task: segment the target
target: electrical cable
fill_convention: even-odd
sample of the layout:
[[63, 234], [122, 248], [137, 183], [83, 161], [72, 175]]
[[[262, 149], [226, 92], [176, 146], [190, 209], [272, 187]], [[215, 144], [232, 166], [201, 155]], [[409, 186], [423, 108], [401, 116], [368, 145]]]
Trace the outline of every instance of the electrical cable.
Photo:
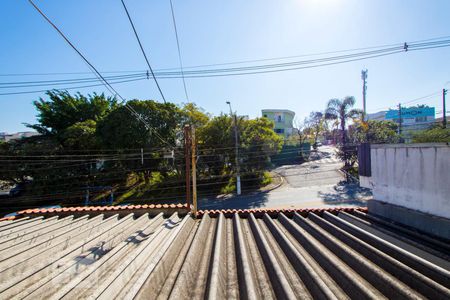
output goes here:
[[[184, 67], [184, 69], [192, 69], [205, 67], [226, 65], [243, 64], [248, 63], [265, 61], [282, 60], [301, 57], [313, 56], [317, 56], [327, 54], [343, 53], [348, 52], [381, 48], [391, 47], [395, 46], [400, 47], [403, 49], [404, 45], [403, 43], [393, 43], [391, 44], [386, 44], [382, 45], [349, 49], [304, 54], [289, 56], [269, 58], [246, 60], [237, 61], [231, 62], [197, 65]], [[4, 74], [0, 74], [0, 76], [38, 76], [61, 75], [69, 75], [84, 74], [88, 74], [91, 72], [54, 72], [52, 73], [20, 73]], [[450, 36], [443, 36], [439, 37], [414, 41], [407, 44], [417, 44], [432, 41], [440, 40], [445, 39], [449, 39]], [[129, 71], [105, 71], [101, 73], [120, 73], [145, 72], [145, 70], [131, 70]], [[179, 68], [167, 68], [163, 69], [156, 69], [155, 73], [166, 70], [179, 70]]]
[[183, 66], [181, 54], [180, 46], [176, 22], [173, 6], [172, 0], [169, 0], [171, 9], [172, 18], [175, 34], [177, 46], [179, 60], [182, 79], [185, 95], [188, 102], [189, 102], [189, 98], [188, 96], [186, 84], [183, 70]]
[[[398, 46], [394, 48], [382, 49], [369, 52], [352, 54], [344, 56], [318, 59], [314, 60], [293, 62], [281, 64], [253, 66], [242, 68], [220, 69], [214, 69], [194, 71], [183, 71], [183, 75], [179, 72], [161, 73], [155, 74], [155, 77], [163, 79], [190, 78], [207, 78], [229, 76], [235, 76], [261, 74], [296, 70], [313, 68], [334, 65], [374, 58], [405, 52], [403, 46]], [[434, 45], [426, 47], [424, 44], [418, 45], [408, 45], [408, 51], [413, 51], [431, 49], [450, 46], [450, 40], [445, 41], [440, 41], [433, 43], [446, 43], [443, 45], [438, 46]], [[0, 93], [0, 96], [22, 94], [45, 92], [47, 90], [39, 90], [35, 91], [25, 91], [4, 93]], [[69, 89], [74, 89], [95, 86], [101, 86], [99, 85], [93, 85], [89, 86], [85, 86], [66, 88]], [[322, 63], [316, 64], [319, 62], [328, 62], [326, 63]], [[127, 81], [116, 82], [118, 83], [127, 82]], [[374, 55], [366, 55], [371, 53]], [[343, 59], [352, 57], [351, 59]], [[116, 95], [113, 91], [112, 95]], [[413, 47], [419, 47], [416, 49]]]
[[[50, 85], [71, 84], [97, 82], [99, 78], [95, 77], [86, 77], [84, 78], [58, 79], [52, 80], [27, 81], [11, 82], [0, 82], [0, 88], [10, 88], [25, 87], [46, 86]], [[132, 74], [123, 75], [109, 76], [105, 76], [105, 79], [115, 80], [120, 79], [127, 79], [137, 77], [146, 77], [146, 73], [134, 73]]]
[[84, 61], [88, 65], [95, 75], [101, 79], [105, 86], [111, 93], [115, 98], [116, 94], [122, 101], [127, 109], [133, 114], [134, 114], [136, 118], [143, 122], [146, 128], [153, 131], [155, 136], [159, 138], [163, 143], [167, 143], [170, 147], [172, 145], [163, 139], [158, 133], [156, 129], [152, 128], [142, 117], [142, 116], [135, 111], [134, 108], [129, 105], [126, 101], [111, 85], [100, 73], [87, 59], [70, 41], [65, 35], [36, 5], [32, 0], [28, 0], [30, 3], [41, 15], [61, 36], [71, 47]]
[[[14, 92], [10, 92], [0, 93], [0, 96], [13, 95], [26, 94], [41, 93], [49, 91], [49, 89], [45, 89], [41, 90], [24, 91]], [[104, 85], [105, 84], [102, 83], [98, 84], [87, 85], [71, 87], [66, 87], [58, 89], [50, 89], [51, 90], [61, 91], [62, 90], [71, 90], [85, 88], [91, 87], [104, 86]], [[115, 84], [133, 82], [144, 80], [148, 80], [146, 79], [148, 78], [145, 77], [138, 79], [132, 79], [116, 81], [111, 81], [111, 83]]]
[[127, 15], [129, 21], [131, 25], [140, 48], [147, 64], [158, 89], [161, 95], [164, 102], [165, 104], [166, 102], [166, 100], [159, 84], [151, 66], [148, 59], [137, 32], [134, 24], [126, 6], [124, 0], [121, 0], [122, 3], [125, 11]]

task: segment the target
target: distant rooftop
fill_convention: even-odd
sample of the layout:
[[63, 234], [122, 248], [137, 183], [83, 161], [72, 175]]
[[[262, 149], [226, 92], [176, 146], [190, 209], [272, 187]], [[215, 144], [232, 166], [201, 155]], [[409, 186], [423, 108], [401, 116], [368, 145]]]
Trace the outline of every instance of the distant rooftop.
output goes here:
[[295, 115], [295, 112], [287, 109], [262, 109], [263, 114], [265, 112], [272, 112], [285, 113], [289, 113]]
[[38, 132], [30, 131], [26, 131], [24, 132], [8, 133], [4, 132], [0, 132], [0, 140], [3, 140], [7, 142], [11, 140], [18, 140], [20, 139], [35, 136], [40, 134]]

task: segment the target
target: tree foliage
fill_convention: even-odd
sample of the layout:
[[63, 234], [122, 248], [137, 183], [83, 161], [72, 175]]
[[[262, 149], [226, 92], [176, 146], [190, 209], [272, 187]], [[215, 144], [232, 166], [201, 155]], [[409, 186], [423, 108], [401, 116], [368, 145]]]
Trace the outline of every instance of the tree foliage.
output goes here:
[[412, 139], [413, 143], [427, 143], [440, 142], [449, 143], [450, 141], [450, 128], [444, 128], [439, 125], [438, 125], [426, 130], [424, 130], [414, 134]]
[[367, 122], [356, 121], [349, 132], [350, 142], [357, 144], [366, 142], [376, 144], [393, 143], [397, 143], [400, 141], [400, 137], [398, 134], [398, 124], [391, 121], [386, 121], [370, 120]]
[[98, 139], [96, 135], [96, 129], [97, 123], [93, 120], [87, 120], [82, 122], [78, 122], [66, 128], [61, 136], [63, 141], [63, 146], [68, 149], [75, 150], [91, 149], [95, 149], [99, 148], [99, 143]]
[[324, 132], [325, 126], [325, 120], [324, 115], [322, 112], [314, 111], [310, 113], [309, 118], [305, 119], [308, 125], [308, 133], [312, 138], [312, 142], [315, 147], [316, 147], [318, 140], [319, 136]]
[[[26, 185], [27, 198], [36, 200], [35, 205], [43, 205], [56, 200], [79, 205], [88, 191], [100, 191], [105, 187], [113, 189], [118, 193], [131, 193], [127, 189], [135, 189], [143, 196], [150, 187], [153, 196], [174, 189], [173, 181], [183, 181], [184, 167], [183, 151], [174, 146], [182, 144], [182, 129], [185, 124], [192, 124], [197, 130], [198, 147], [207, 149], [198, 161], [199, 182], [206, 181], [209, 175], [232, 177], [235, 171], [235, 158], [234, 121], [228, 116], [223, 115], [213, 118], [192, 102], [179, 106], [172, 103], [161, 103], [151, 100], [129, 100], [126, 106], [111, 98], [96, 94], [85, 96], [78, 94], [72, 95], [64, 91], [48, 91], [46, 100], [41, 98], [33, 103], [38, 111], [37, 123], [28, 126], [38, 131], [41, 135], [0, 144], [0, 156], [16, 158], [4, 162], [0, 171], [0, 180]], [[267, 165], [271, 154], [278, 152], [283, 142], [273, 130], [274, 124], [266, 119], [249, 120], [238, 117], [239, 151], [243, 175], [249, 172], [261, 173]], [[148, 127], [131, 113], [130, 108], [148, 123]], [[174, 151], [174, 156], [168, 159], [163, 156], [169, 151]]]
[[118, 106], [113, 110], [102, 120], [97, 124], [97, 133], [103, 146], [109, 149], [151, 148], [165, 147], [175, 144], [176, 132], [181, 116], [180, 110], [175, 104], [169, 103], [161, 103], [151, 100], [132, 100], [127, 102], [130, 107], [140, 115], [140, 116], [150, 127], [147, 128], [143, 122], [130, 113], [129, 108], [124, 105]]
[[61, 138], [67, 128], [77, 123], [84, 122], [90, 120], [97, 122], [102, 119], [118, 106], [116, 99], [111, 97], [105, 97], [104, 94], [96, 94], [84, 96], [79, 93], [72, 95], [65, 91], [47, 91], [48, 101], [41, 98], [37, 101], [33, 102], [38, 112], [37, 119], [39, 124], [30, 125], [26, 125], [44, 135], [52, 135]]
[[180, 108], [181, 112], [181, 125], [184, 126], [185, 124], [189, 124], [194, 126], [197, 128], [199, 128], [205, 125], [209, 120], [211, 116], [207, 113], [201, 108], [199, 107], [194, 103], [186, 103]]
[[[242, 118], [237, 118], [237, 124], [239, 136], [239, 156], [241, 163], [241, 172], [255, 172], [262, 171], [268, 165], [270, 156], [280, 151], [283, 143], [283, 139], [274, 132], [274, 123], [266, 118], [258, 118], [253, 120], [249, 120]], [[207, 124], [198, 131], [198, 140], [199, 146], [207, 154], [202, 160], [205, 172], [212, 175], [221, 175], [235, 171], [235, 151], [234, 122], [232, 118], [227, 115], [222, 115], [212, 118]]]
[[294, 129], [293, 134], [290, 138], [289, 136], [288, 142], [300, 145], [307, 141], [309, 130], [310, 132], [310, 125], [308, 121], [308, 118], [306, 118], [302, 121], [296, 117], [294, 120]]
[[342, 145], [346, 145], [347, 139], [346, 128], [347, 120], [356, 118], [362, 114], [361, 110], [356, 109], [352, 109], [355, 103], [355, 98], [352, 96], [348, 96], [341, 100], [339, 99], [332, 99], [328, 101], [327, 107], [325, 111], [325, 118], [329, 120], [339, 120], [340, 127], [341, 133], [341, 141]]

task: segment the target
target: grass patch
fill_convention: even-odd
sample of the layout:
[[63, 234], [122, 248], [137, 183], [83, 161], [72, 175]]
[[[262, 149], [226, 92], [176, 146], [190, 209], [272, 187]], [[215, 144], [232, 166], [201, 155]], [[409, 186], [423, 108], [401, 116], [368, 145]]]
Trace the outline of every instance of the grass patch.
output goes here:
[[264, 171], [262, 175], [261, 182], [260, 181], [261, 185], [261, 186], [265, 186], [271, 183], [272, 183], [272, 178], [270, 172], [266, 171]]
[[226, 185], [220, 189], [220, 193], [223, 194], [228, 194], [232, 193], [236, 191], [236, 179], [235, 177], [231, 177], [228, 181], [227, 185]]

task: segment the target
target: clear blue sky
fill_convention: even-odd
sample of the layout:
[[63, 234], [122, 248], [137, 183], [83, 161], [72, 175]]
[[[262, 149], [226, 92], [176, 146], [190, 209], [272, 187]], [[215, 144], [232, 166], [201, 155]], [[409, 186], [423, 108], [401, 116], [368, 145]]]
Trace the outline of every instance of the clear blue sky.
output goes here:
[[[173, 0], [185, 66], [306, 54], [419, 40], [450, 35], [450, 1], [401, 0], [267, 0], [189, 1]], [[301, 119], [313, 110], [323, 110], [329, 98], [354, 95], [361, 108], [361, 69], [369, 68], [368, 87], [368, 111], [391, 106], [441, 90], [450, 80], [450, 48], [403, 53], [391, 56], [327, 67], [259, 75], [194, 79], [186, 79], [190, 99], [214, 115], [228, 111], [225, 101], [231, 101], [234, 109], [251, 117], [259, 116], [263, 108], [283, 108], [293, 110]], [[36, 0], [36, 2], [99, 70], [106, 71], [147, 69], [119, 0]], [[0, 5], [0, 26], [2, 31], [0, 49], [0, 73], [84, 72], [89, 70], [82, 61], [32, 7], [26, 0], [1, 0]], [[127, 0], [127, 5], [154, 69], [179, 67], [169, 1]], [[14, 132], [24, 130], [23, 122], [34, 123], [36, 112], [31, 103], [45, 94], [0, 96], [0, 131]], [[117, 85], [116, 89], [127, 99], [161, 99], [152, 80]], [[177, 103], [186, 102], [181, 79], [166, 79], [160, 82], [167, 100]], [[52, 79], [56, 78], [0, 76], [0, 82]], [[441, 96], [418, 102], [436, 106], [436, 112], [441, 110]], [[104, 92], [102, 88], [81, 89], [81, 93]]]

